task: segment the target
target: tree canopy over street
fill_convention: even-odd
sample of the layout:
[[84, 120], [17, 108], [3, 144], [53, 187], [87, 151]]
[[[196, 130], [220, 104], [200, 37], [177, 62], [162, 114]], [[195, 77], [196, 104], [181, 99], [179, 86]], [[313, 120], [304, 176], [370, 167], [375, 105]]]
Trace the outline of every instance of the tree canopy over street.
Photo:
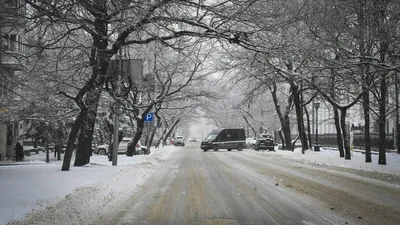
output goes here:
[[[27, 13], [12, 15], [21, 23], [26, 34], [24, 44], [28, 50], [20, 59], [26, 66], [27, 72], [14, 80], [21, 88], [20, 118], [30, 122], [30, 134], [66, 142], [66, 149], [62, 170], [69, 170], [72, 154], [76, 146], [75, 166], [82, 166], [90, 162], [93, 140], [95, 136], [103, 140], [111, 140], [113, 118], [116, 104], [120, 107], [121, 122], [134, 133], [133, 146], [139, 141], [142, 135], [145, 115], [152, 111], [164, 129], [157, 143], [165, 142], [171, 130], [183, 119], [180, 115], [212, 117], [217, 127], [232, 126], [247, 126], [254, 137], [262, 132], [277, 132], [285, 149], [293, 149], [292, 135], [294, 127], [303, 151], [312, 148], [311, 125], [314, 114], [314, 101], [323, 101], [331, 112], [331, 122], [335, 126], [340, 157], [350, 159], [349, 109], [359, 106], [364, 121], [365, 161], [371, 163], [371, 150], [370, 127], [377, 125], [379, 136], [379, 164], [386, 164], [385, 144], [390, 116], [397, 143], [400, 138], [398, 87], [399, 54], [399, 13], [400, 2], [396, 0], [341, 1], [337, 0], [293, 0], [283, 1], [261, 0], [225, 0], [221, 1], [167, 0], [134, 1], [122, 0], [90, 0], [76, 1], [24, 0], [21, 6]], [[110, 71], [111, 63], [121, 59], [141, 59], [144, 74], [135, 81], [128, 76], [121, 85]], [[58, 132], [52, 132], [45, 134], [42, 129]], [[116, 94], [117, 86], [122, 93]]]

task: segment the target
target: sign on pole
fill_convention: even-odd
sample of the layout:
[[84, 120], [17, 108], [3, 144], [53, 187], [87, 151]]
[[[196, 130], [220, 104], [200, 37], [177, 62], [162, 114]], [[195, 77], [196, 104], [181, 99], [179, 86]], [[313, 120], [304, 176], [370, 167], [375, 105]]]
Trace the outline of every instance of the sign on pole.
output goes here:
[[145, 122], [153, 122], [154, 113], [148, 113], [144, 119]]
[[[143, 79], [143, 64], [142, 59], [122, 59], [120, 64], [120, 60], [110, 60], [108, 68], [107, 75], [113, 74], [119, 72], [120, 72], [121, 69], [123, 73], [128, 74], [130, 75], [131, 79], [131, 81], [137, 84], [141, 83]], [[118, 66], [121, 65], [122, 69]]]

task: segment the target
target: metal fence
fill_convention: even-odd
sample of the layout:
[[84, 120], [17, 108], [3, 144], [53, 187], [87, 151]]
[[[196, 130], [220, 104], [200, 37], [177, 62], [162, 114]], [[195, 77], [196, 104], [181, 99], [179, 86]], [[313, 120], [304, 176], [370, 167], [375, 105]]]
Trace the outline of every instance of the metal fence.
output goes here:
[[[337, 141], [337, 137], [336, 134], [319, 134], [318, 137], [318, 142], [323, 146], [336, 146], [338, 145]], [[354, 134], [354, 138], [353, 143], [354, 147], [360, 149], [365, 149], [365, 139], [364, 134]], [[393, 149], [395, 148], [394, 143], [394, 137], [392, 133], [388, 133], [387, 135], [386, 133], [385, 144], [385, 149]], [[378, 150], [379, 146], [379, 134], [370, 134], [371, 148], [371, 150]], [[312, 139], [312, 143], [315, 143], [315, 134], [311, 134]], [[293, 140], [298, 136], [292, 136], [292, 140]], [[280, 143], [281, 142], [279, 138], [276, 140]], [[298, 142], [300, 141], [299, 139]]]

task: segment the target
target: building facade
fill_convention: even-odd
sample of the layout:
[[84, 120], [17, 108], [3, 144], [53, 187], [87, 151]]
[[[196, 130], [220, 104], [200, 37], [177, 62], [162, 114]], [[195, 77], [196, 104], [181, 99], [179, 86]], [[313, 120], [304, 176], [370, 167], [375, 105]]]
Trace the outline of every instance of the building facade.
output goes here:
[[20, 100], [19, 93], [19, 85], [16, 78], [20, 74], [24, 72], [24, 54], [26, 51], [26, 46], [24, 40], [25, 29], [24, 29], [22, 16], [26, 11], [22, 0], [0, 0], [1, 7], [0, 12], [0, 69], [0, 160], [10, 159], [14, 158], [14, 147], [23, 130], [23, 124], [20, 120], [18, 114], [19, 109], [18, 104]]

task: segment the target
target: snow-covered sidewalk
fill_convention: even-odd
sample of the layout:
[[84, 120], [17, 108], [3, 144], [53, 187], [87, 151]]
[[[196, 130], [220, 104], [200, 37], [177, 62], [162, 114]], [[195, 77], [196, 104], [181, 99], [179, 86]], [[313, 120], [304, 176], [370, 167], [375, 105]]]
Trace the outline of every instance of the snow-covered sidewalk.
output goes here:
[[400, 154], [394, 152], [386, 153], [386, 161], [387, 165], [378, 165], [378, 154], [372, 154], [372, 163], [365, 163], [365, 154], [356, 149], [351, 152], [351, 160], [347, 160], [339, 157], [339, 153], [337, 149], [329, 148], [321, 148], [321, 152], [315, 152], [307, 149], [303, 155], [300, 148], [296, 148], [293, 152], [289, 151], [277, 150], [274, 152], [257, 152], [253, 150], [248, 149], [247, 152], [253, 154], [277, 157], [300, 162], [311, 164], [318, 164], [330, 166], [334, 166], [346, 168], [370, 171], [400, 175]]
[[[91, 158], [91, 164], [83, 167], [71, 167], [69, 171], [61, 171], [61, 167], [62, 161], [57, 161], [53, 160], [49, 163], [44, 163], [45, 155], [44, 153], [27, 157], [25, 162], [17, 163], [0, 166], [0, 188], [1, 192], [0, 199], [0, 225], [4, 225], [13, 220], [13, 224], [20, 224], [15, 221], [19, 220], [25, 217], [27, 213], [39, 212], [31, 215], [36, 216], [35, 221], [41, 221], [45, 224], [50, 221], [57, 225], [57, 217], [62, 217], [71, 216], [71, 224], [81, 224], [83, 216], [91, 218], [99, 215], [95, 212], [107, 203], [113, 197], [128, 191], [132, 191], [138, 186], [146, 181], [156, 170], [161, 164], [165, 163], [174, 151], [175, 147], [171, 146], [165, 146], [164, 148], [156, 149], [152, 149], [151, 155], [140, 155], [132, 157], [128, 157], [124, 155], [119, 155], [118, 160], [118, 166], [111, 166], [111, 163], [106, 156], [93, 155]], [[75, 211], [81, 211], [85, 213], [77, 217], [72, 214]], [[130, 179], [118, 179], [122, 177], [130, 177]], [[52, 210], [52, 213], [44, 213], [42, 212]], [[85, 210], [80, 210], [80, 207], [85, 207]], [[64, 210], [69, 208], [74, 210]], [[81, 203], [90, 203], [88, 208], [88, 204]]]

